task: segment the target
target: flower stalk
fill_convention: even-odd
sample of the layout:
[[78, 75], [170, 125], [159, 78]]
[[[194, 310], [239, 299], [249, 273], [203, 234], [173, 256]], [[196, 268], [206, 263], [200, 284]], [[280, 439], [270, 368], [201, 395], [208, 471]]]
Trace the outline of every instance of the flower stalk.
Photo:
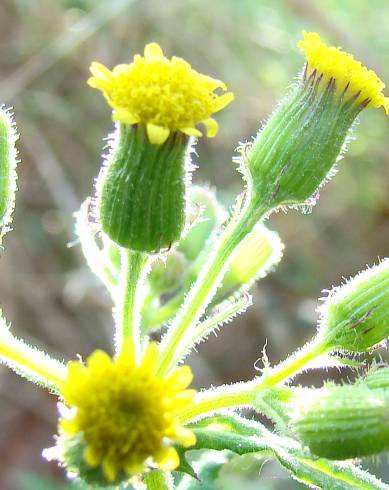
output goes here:
[[135, 358], [139, 360], [141, 349], [140, 317], [143, 297], [144, 277], [144, 269], [148, 258], [145, 253], [122, 249], [122, 275], [118, 297], [119, 301], [117, 306], [115, 339], [116, 353], [120, 354], [124, 346], [130, 346], [134, 353]]

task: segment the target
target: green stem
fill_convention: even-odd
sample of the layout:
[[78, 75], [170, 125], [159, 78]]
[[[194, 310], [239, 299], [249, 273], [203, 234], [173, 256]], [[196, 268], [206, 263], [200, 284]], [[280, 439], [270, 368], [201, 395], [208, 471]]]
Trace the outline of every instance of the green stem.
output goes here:
[[117, 306], [115, 339], [116, 347], [116, 354], [120, 353], [125, 343], [131, 345], [136, 358], [140, 355], [140, 315], [142, 302], [143, 282], [142, 272], [147, 258], [147, 254], [126, 249], [122, 249], [121, 283], [119, 289], [119, 303]]
[[315, 337], [314, 339], [307, 343], [300, 349], [285, 360], [261, 376], [258, 381], [257, 388], [264, 389], [274, 386], [285, 381], [304, 369], [311, 361], [325, 353], [328, 350], [321, 337]]
[[0, 360], [21, 375], [46, 387], [54, 390], [60, 392], [66, 381], [66, 366], [62, 363], [52, 358], [44, 352], [30, 346], [20, 339], [13, 336], [7, 326], [4, 319], [0, 316]]
[[250, 232], [261, 217], [268, 211], [268, 207], [260, 209], [256, 208], [254, 213], [252, 206], [246, 206], [238, 217], [233, 217], [215, 247], [215, 251], [211, 255], [209, 260], [204, 266], [196, 281], [187, 296], [182, 307], [161, 343], [162, 360], [159, 369], [160, 375], [169, 373], [180, 359], [183, 353], [181, 343], [186, 344], [184, 337], [196, 326], [197, 322], [214, 295], [223, 278], [232, 255], [245, 236]]
[[160, 470], [154, 470], [144, 474], [144, 481], [146, 484], [148, 490], [172, 490], [172, 481], [170, 473], [164, 472]]
[[326, 346], [318, 336], [316, 338], [304, 345], [301, 349], [281, 363], [259, 377], [247, 382], [224, 386], [216, 389], [205, 391], [199, 394], [192, 405], [179, 414], [180, 422], [187, 423], [194, 419], [216, 411], [227, 408], [235, 408], [245, 406], [250, 406], [255, 408], [255, 400], [259, 392], [273, 387], [284, 382], [305, 368], [314, 359], [328, 351]]

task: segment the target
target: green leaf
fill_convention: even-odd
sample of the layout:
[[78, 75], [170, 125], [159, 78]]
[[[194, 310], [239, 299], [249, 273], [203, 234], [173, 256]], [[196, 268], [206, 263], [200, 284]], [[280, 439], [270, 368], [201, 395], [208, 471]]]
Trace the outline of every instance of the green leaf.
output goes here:
[[[389, 486], [383, 483], [377, 478], [351, 462], [336, 462], [327, 460], [323, 458], [315, 459], [294, 439], [274, 434], [257, 421], [248, 420], [233, 414], [224, 414], [202, 420], [190, 426], [191, 430], [196, 434], [197, 442], [190, 450], [199, 449], [228, 450], [240, 455], [248, 453], [258, 453], [265, 457], [270, 457], [276, 460], [291, 473], [292, 477], [312, 488], [317, 488], [325, 490], [389, 490]], [[185, 471], [182, 465], [179, 471]]]
[[227, 451], [221, 452], [207, 452], [201, 456], [199, 460], [193, 463], [196, 468], [196, 472], [198, 476], [198, 479], [193, 478], [188, 475], [183, 476], [183, 477], [176, 487], [176, 490], [216, 490], [215, 483], [219, 477], [219, 473], [224, 464], [228, 462], [232, 453], [228, 453]]

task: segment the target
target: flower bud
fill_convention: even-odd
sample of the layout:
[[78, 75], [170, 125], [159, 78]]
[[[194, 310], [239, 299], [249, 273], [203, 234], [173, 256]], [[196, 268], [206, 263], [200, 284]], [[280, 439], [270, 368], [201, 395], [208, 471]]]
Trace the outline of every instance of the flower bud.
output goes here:
[[279, 236], [276, 232], [270, 230], [262, 224], [257, 224], [251, 233], [248, 234], [237, 248], [230, 265], [224, 277], [222, 285], [217, 294], [218, 295], [234, 292], [243, 287], [248, 288], [257, 280], [261, 279], [267, 275], [280, 261], [282, 257], [284, 246]]
[[320, 331], [324, 338], [324, 342], [332, 349], [344, 349], [348, 351], [363, 352], [368, 350], [383, 341], [389, 334], [389, 259], [385, 259], [380, 264], [360, 273], [345, 284], [331, 291], [320, 309], [321, 314]]
[[340, 460], [376, 454], [389, 449], [389, 426], [388, 422], [389, 402], [389, 390], [378, 389], [373, 391], [364, 386], [350, 385], [337, 386], [333, 385], [328, 385], [320, 389], [314, 390], [304, 390], [294, 399], [295, 411], [292, 424], [303, 444], [307, 445], [315, 455], [331, 459]]
[[228, 215], [223, 207], [218, 201], [213, 190], [205, 187], [197, 186], [192, 186], [189, 191], [188, 196], [188, 200], [190, 204], [188, 221], [192, 223], [187, 235], [180, 241], [178, 248], [185, 256], [190, 261], [194, 261], [204, 250], [207, 243], [215, 230], [219, 228], [226, 219]]
[[388, 112], [389, 104], [381, 92], [384, 85], [375, 73], [364, 67], [350, 55], [337, 48], [327, 47], [316, 33], [304, 33], [304, 39], [297, 44], [307, 57], [306, 68], [286, 99], [282, 101], [277, 110], [258, 134], [248, 152], [243, 146], [242, 163], [243, 169], [251, 188], [253, 201], [256, 205], [271, 209], [285, 205], [311, 204], [315, 201], [310, 200], [324, 181], [331, 175], [335, 163], [344, 149], [350, 129], [355, 119], [362, 109], [368, 106], [376, 107], [383, 106]]
[[0, 106], [0, 239], [8, 231], [8, 227], [11, 221], [11, 216], [14, 208], [17, 176], [16, 171], [16, 166], [17, 162], [15, 144], [17, 137], [14, 124], [8, 111]]
[[373, 389], [389, 389], [389, 367], [374, 367], [367, 373], [366, 377], [362, 381], [368, 388]]
[[149, 141], [144, 127], [120, 124], [118, 139], [111, 161], [107, 167], [103, 168], [97, 181], [98, 207], [99, 220], [103, 231], [115, 242], [121, 246], [135, 250], [151, 252], [170, 247], [179, 239], [185, 223], [185, 183], [186, 179], [189, 137], [181, 133], [173, 133], [162, 145], [154, 145]]
[[177, 251], [172, 252], [152, 263], [151, 271], [147, 279], [151, 288], [155, 294], [160, 294], [175, 290], [179, 287], [184, 276], [186, 264], [186, 260], [183, 254]]
[[196, 72], [187, 62], [178, 57], [166, 58], [158, 44], [151, 43], [145, 46], [144, 56], [136, 55], [132, 63], [118, 65], [111, 70], [96, 61], [91, 66], [92, 77], [87, 81], [90, 86], [101, 91], [113, 111], [113, 120], [120, 122], [116, 145], [107, 166], [101, 173], [98, 180], [98, 214], [103, 231], [114, 241], [123, 247], [140, 251], [151, 252], [170, 247], [175, 242], [179, 240], [185, 224], [185, 188], [190, 176], [188, 166], [189, 138], [202, 136], [202, 132], [197, 128], [198, 123], [205, 126], [208, 137], [216, 136], [219, 126], [212, 115], [233, 101], [233, 94], [228, 92], [221, 95], [215, 93], [216, 89], [226, 90], [225, 83]]

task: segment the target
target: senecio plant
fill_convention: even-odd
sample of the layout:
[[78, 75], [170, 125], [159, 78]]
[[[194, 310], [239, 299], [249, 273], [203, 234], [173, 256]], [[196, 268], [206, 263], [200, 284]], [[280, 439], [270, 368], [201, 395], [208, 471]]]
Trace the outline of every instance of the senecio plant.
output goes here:
[[[224, 83], [197, 72], [182, 58], [167, 59], [157, 43], [146, 44], [144, 56], [136, 55], [130, 64], [120, 64], [111, 70], [99, 63], [92, 63], [89, 85], [101, 92], [112, 111], [115, 128], [96, 183], [96, 196], [83, 204], [77, 215], [76, 229], [87, 263], [105, 285], [114, 303], [114, 355], [96, 349], [85, 361], [80, 359], [62, 363], [14, 336], [3, 319], [0, 331], [0, 359], [17, 373], [47, 388], [58, 397], [60, 413], [55, 446], [44, 451], [45, 458], [58, 460], [70, 477], [92, 488], [135, 488], [151, 490], [217, 488], [218, 469], [235, 454], [252, 453], [277, 460], [295, 478], [309, 487], [327, 489], [389, 489], [387, 485], [360, 467], [355, 460], [389, 450], [389, 366], [375, 361], [349, 384], [326, 383], [320, 389], [292, 385], [294, 376], [310, 368], [357, 365], [362, 353], [372, 353], [389, 335], [389, 259], [385, 259], [330, 292], [319, 308], [320, 318], [314, 338], [280, 364], [271, 367], [264, 352], [262, 372], [251, 380], [197, 391], [191, 387], [192, 371], [183, 361], [195, 346], [251, 305], [249, 287], [273, 268], [281, 258], [283, 245], [277, 235], [264, 226], [263, 221], [280, 208], [310, 206], [317, 200], [318, 190], [332, 174], [361, 110], [382, 107], [389, 113], [389, 99], [382, 94], [384, 85], [377, 75], [339, 48], [325, 46], [317, 33], [304, 32], [298, 46], [306, 58], [305, 67], [273, 114], [251, 142], [239, 145], [237, 163], [246, 184], [231, 213], [226, 212], [209, 188], [191, 185], [191, 155], [203, 125], [208, 137], [215, 137], [219, 126], [212, 116], [234, 100]], [[2, 109], [0, 123], [0, 209], [3, 234], [9, 229], [15, 194], [16, 132], [9, 111]], [[270, 423], [265, 427], [258, 414], [265, 415]]]

